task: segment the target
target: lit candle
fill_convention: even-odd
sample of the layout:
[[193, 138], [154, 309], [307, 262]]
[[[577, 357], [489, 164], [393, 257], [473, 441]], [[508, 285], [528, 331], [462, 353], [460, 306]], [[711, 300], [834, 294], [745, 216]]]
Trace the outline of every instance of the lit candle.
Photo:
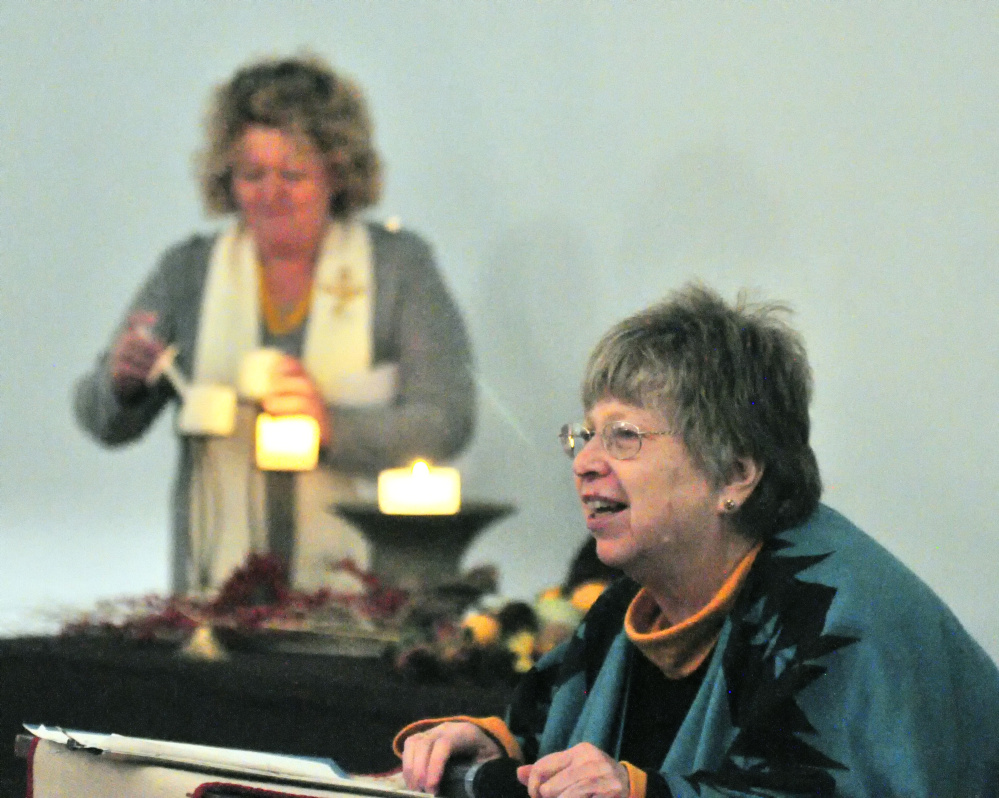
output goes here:
[[256, 417], [256, 464], [261, 470], [284, 471], [302, 471], [315, 469], [318, 461], [319, 441], [319, 425], [313, 417], [303, 415], [272, 416], [263, 412]]
[[379, 510], [386, 514], [409, 515], [446, 515], [458, 513], [460, 506], [460, 475], [456, 469], [439, 467], [431, 468], [425, 461], [418, 461], [410, 468], [387, 469], [381, 472], [378, 478], [378, 498]]

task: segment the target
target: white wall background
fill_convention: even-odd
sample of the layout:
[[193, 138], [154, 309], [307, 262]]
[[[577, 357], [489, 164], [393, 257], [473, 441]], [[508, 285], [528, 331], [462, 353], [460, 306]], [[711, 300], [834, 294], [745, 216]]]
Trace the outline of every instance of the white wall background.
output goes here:
[[23, 629], [68, 606], [90, 606], [96, 598], [165, 590], [167, 583], [167, 496], [175, 456], [168, 417], [137, 446], [106, 453], [77, 430], [70, 412], [70, 386], [104, 344], [127, 301], [165, 246], [211, 224], [202, 216], [190, 166], [208, 90], [250, 57], [310, 48], [357, 78], [368, 92], [387, 169], [387, 193], [375, 215], [397, 215], [435, 243], [442, 268], [469, 320], [484, 388], [478, 437], [462, 463], [467, 496], [516, 502], [519, 514], [488, 529], [467, 560], [500, 564], [505, 594], [522, 597], [559, 580], [585, 533], [555, 432], [561, 421], [578, 415], [577, 384], [586, 354], [600, 331], [690, 278], [699, 277], [731, 296], [742, 285], [792, 302], [810, 348], [817, 384], [813, 439], [825, 474], [826, 499], [890, 548], [938, 591], [995, 659], [999, 659], [999, 321], [999, 56], [999, 16], [993, 3], [758, 4], [634, 2], [298, 2], [0, 0], [0, 629]]

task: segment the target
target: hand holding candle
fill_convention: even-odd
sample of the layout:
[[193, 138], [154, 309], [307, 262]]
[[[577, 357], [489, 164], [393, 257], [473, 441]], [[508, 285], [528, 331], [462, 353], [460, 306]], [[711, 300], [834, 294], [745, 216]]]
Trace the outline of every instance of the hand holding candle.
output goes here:
[[278, 360], [274, 368], [269, 391], [261, 398], [261, 406], [266, 413], [276, 416], [304, 415], [313, 418], [318, 426], [320, 444], [327, 447], [332, 439], [332, 429], [329, 416], [324, 401], [312, 379], [298, 359], [285, 355]]
[[449, 515], [457, 513], [460, 508], [460, 476], [457, 470], [452, 468], [430, 467], [425, 461], [416, 461], [411, 468], [388, 469], [381, 472], [378, 478], [378, 498], [379, 510], [385, 514], [408, 515]]
[[239, 394], [244, 399], [259, 403], [264, 411], [258, 415], [256, 422], [256, 465], [262, 470], [297, 471], [314, 469], [317, 465], [320, 443], [328, 443], [330, 438], [329, 418], [322, 399], [300, 361], [273, 348], [261, 348], [246, 354], [241, 363], [237, 381]]
[[151, 327], [157, 322], [156, 313], [137, 311], [130, 316], [126, 327], [113, 346], [109, 363], [111, 378], [115, 393], [120, 400], [127, 403], [141, 396], [147, 386], [147, 378], [151, 370], [165, 348], [165, 344], [150, 332]]

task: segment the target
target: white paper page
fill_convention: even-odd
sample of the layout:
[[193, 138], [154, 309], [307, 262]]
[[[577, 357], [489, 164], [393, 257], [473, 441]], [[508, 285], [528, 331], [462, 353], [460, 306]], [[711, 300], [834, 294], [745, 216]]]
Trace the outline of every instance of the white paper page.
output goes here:
[[152, 761], [186, 767], [229, 772], [247, 776], [263, 776], [280, 780], [337, 786], [356, 792], [377, 792], [382, 794], [426, 798], [424, 794], [399, 788], [388, 780], [350, 776], [331, 760], [260, 752], [125, 736], [116, 734], [105, 734], [62, 729], [58, 727], [32, 726], [25, 724], [25, 728], [37, 737], [72, 747], [81, 746], [113, 756], [144, 761]]

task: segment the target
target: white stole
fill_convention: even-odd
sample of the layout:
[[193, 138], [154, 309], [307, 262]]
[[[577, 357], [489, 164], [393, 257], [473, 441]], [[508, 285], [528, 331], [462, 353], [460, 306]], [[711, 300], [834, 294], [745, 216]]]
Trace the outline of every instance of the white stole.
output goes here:
[[[395, 392], [395, 367], [371, 369], [374, 278], [370, 236], [362, 222], [331, 222], [320, 248], [302, 352], [302, 362], [328, 404], [383, 404], [391, 401]], [[192, 443], [195, 458], [191, 485], [189, 586], [197, 587], [199, 570], [209, 573], [209, 586], [219, 586], [245, 559], [248, 552], [266, 550], [266, 510], [264, 504], [263, 476], [254, 465], [254, 424], [258, 409], [254, 403], [239, 402], [236, 431], [231, 437], [198, 439]], [[256, 248], [250, 233], [237, 224], [220, 235], [213, 248], [206, 278], [193, 366], [193, 382], [236, 385], [242, 357], [260, 346], [259, 271]], [[296, 523], [292, 572], [295, 587], [313, 589], [322, 585], [330, 564], [349, 556], [363, 569], [368, 565], [368, 547], [359, 532], [329, 510], [334, 502], [358, 497], [355, 480], [321, 467], [295, 475]]]

